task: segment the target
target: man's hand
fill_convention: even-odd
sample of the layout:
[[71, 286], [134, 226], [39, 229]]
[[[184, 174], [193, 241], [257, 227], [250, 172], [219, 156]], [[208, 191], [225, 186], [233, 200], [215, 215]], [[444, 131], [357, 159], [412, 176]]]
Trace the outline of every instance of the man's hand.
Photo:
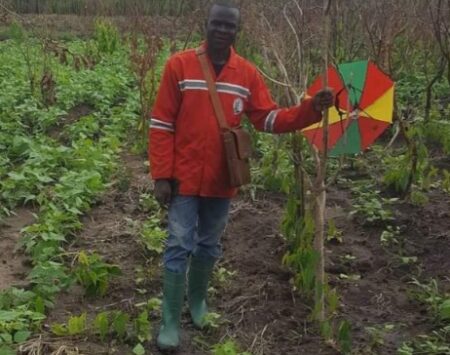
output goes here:
[[315, 94], [313, 98], [313, 106], [316, 111], [320, 112], [325, 110], [334, 105], [334, 96], [333, 92], [331, 88], [324, 88]]
[[172, 196], [172, 188], [171, 181], [166, 179], [155, 180], [154, 194], [156, 199], [161, 206], [166, 206], [170, 203]]

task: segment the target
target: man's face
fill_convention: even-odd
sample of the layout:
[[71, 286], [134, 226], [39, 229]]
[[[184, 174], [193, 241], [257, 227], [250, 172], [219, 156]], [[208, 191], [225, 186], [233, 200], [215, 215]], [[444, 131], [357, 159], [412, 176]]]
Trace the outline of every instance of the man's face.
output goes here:
[[240, 18], [239, 10], [234, 8], [230, 8], [218, 5], [214, 5], [211, 9], [206, 25], [207, 39], [208, 47], [214, 50], [226, 50], [234, 43], [239, 27], [239, 16]]

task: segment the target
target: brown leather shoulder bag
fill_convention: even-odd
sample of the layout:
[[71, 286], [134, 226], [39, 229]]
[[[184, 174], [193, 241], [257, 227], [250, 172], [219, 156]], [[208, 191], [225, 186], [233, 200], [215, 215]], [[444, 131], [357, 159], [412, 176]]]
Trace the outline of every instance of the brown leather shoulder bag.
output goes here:
[[197, 48], [197, 53], [208, 88], [210, 97], [221, 132], [227, 162], [229, 181], [231, 187], [238, 187], [247, 184], [251, 182], [250, 166], [251, 146], [251, 141], [249, 133], [240, 126], [236, 127], [230, 127], [226, 120], [222, 105], [217, 92], [206, 57], [206, 51], [202, 48]]

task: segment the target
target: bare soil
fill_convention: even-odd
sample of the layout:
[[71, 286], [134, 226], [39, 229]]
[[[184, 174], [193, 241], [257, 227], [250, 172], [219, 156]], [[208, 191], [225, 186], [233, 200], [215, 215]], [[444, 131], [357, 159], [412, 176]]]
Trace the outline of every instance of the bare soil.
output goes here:
[[[351, 323], [355, 353], [393, 354], [400, 344], [414, 336], [432, 329], [432, 325], [426, 314], [426, 310], [411, 297], [411, 277], [418, 274], [422, 278], [435, 277], [448, 286], [448, 271], [450, 267], [450, 239], [449, 196], [436, 191], [429, 194], [430, 203], [422, 208], [403, 203], [395, 206], [396, 224], [402, 228], [405, 236], [401, 252], [405, 256], [418, 256], [418, 263], [403, 265], [392, 251], [380, 245], [380, 236], [385, 226], [364, 226], [347, 215], [351, 208], [349, 191], [337, 188], [329, 192], [328, 215], [343, 233], [343, 243], [330, 242], [327, 246], [327, 270], [330, 284], [337, 288], [341, 301], [340, 316]], [[337, 354], [336, 350], [324, 342], [315, 326], [309, 320], [310, 306], [301, 295], [292, 291], [291, 274], [280, 262], [287, 247], [279, 231], [285, 197], [273, 194], [260, 194], [255, 202], [243, 197], [236, 199], [232, 206], [229, 225], [223, 238], [224, 257], [220, 265], [236, 273], [226, 285], [213, 283], [218, 292], [211, 300], [211, 308], [222, 315], [225, 321], [218, 330], [204, 333], [194, 329], [185, 310], [182, 321], [182, 344], [178, 354], [209, 354], [208, 346], [230, 337], [235, 339], [242, 349], [257, 354]], [[134, 305], [153, 297], [161, 297], [161, 262], [159, 257], [145, 253], [129, 223], [129, 219], [143, 221], [148, 217], [139, 207], [139, 194], [151, 189], [144, 163], [144, 157], [127, 154], [123, 156], [129, 183], [126, 191], [112, 189], [84, 219], [84, 229], [68, 251], [91, 250], [103, 255], [107, 260], [120, 266], [124, 275], [114, 281], [108, 294], [104, 298], [86, 299], [78, 286], [59, 297], [56, 306], [49, 316], [48, 323], [66, 322], [69, 316], [87, 312], [92, 316], [101, 311], [120, 309], [136, 314]], [[48, 354], [63, 346], [69, 346], [82, 354], [130, 354], [133, 344], [120, 344], [114, 341], [103, 343], [94, 337], [79, 339], [58, 339], [45, 332], [44, 337]], [[394, 329], [383, 334], [384, 344], [375, 344], [366, 327], [381, 327], [386, 324], [394, 324]], [[159, 315], [152, 314], [153, 336], [157, 335]], [[139, 268], [146, 270], [145, 282], [136, 283]], [[147, 347], [148, 354], [159, 354], [153, 340]], [[358, 280], [345, 279], [342, 275], [359, 276]], [[351, 261], [346, 255], [354, 257]]]
[[19, 287], [25, 284], [24, 278], [29, 270], [28, 266], [27, 259], [22, 253], [16, 252], [16, 248], [20, 235], [21, 229], [34, 222], [33, 210], [28, 208], [22, 207], [24, 208], [17, 209], [14, 214], [0, 222], [0, 291], [9, 287], [14, 286]]

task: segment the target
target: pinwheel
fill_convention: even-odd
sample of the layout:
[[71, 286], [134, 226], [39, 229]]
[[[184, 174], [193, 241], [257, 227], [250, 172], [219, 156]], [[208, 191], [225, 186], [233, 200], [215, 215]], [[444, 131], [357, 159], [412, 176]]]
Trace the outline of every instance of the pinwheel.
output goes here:
[[[335, 107], [329, 108], [329, 122], [328, 147], [330, 156], [337, 156], [345, 154], [355, 154], [363, 151], [373, 143], [392, 122], [394, 94], [394, 82], [371, 61], [359, 61], [328, 68], [328, 86], [332, 88], [336, 95]], [[302, 132], [309, 142], [322, 152], [323, 149], [323, 131], [322, 122], [305, 128]], [[307, 96], [312, 96], [322, 88], [322, 80], [319, 76], [307, 90]]]

